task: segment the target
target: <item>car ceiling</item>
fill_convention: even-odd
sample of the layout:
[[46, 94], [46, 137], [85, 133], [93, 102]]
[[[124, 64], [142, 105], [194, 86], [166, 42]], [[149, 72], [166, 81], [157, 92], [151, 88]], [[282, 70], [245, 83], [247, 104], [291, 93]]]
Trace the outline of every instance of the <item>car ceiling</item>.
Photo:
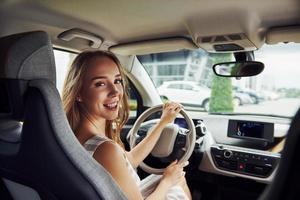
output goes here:
[[[68, 44], [61, 41], [56, 37], [62, 32], [70, 29], [77, 28], [84, 30], [101, 37], [104, 41], [102, 48], [108, 47], [116, 45], [163, 38], [182, 37], [187, 38], [196, 43], [197, 37], [209, 36], [240, 33], [244, 33], [255, 46], [259, 47], [264, 43], [267, 30], [273, 27], [292, 26], [299, 25], [300, 17], [300, 1], [296, 0], [255, 0], [251, 1], [247, 0], [228, 0], [224, 1], [216, 0], [126, 0], [113, 1], [109, 0], [103, 1], [96, 0], [82, 1], [71, 1], [49, 0], [38, 1], [20, 0], [6, 1], [2, 2], [0, 8], [1, 16], [0, 23], [1, 25], [0, 36], [21, 32], [33, 30], [44, 30], [48, 32], [51, 37], [53, 44], [59, 46], [68, 46]], [[76, 45], [72, 45], [73, 49], [82, 49], [80, 45], [84, 46], [84, 41], [78, 40]]]

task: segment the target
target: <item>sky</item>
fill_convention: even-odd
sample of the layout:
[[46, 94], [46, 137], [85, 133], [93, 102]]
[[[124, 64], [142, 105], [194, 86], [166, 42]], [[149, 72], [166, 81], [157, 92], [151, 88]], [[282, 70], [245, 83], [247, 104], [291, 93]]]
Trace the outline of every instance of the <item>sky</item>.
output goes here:
[[259, 77], [265, 79], [266, 82], [273, 83], [276, 88], [280, 88], [284, 87], [289, 88], [300, 88], [300, 44], [291, 43], [291, 44], [266, 45], [259, 50], [255, 52], [255, 60], [263, 62], [265, 65], [265, 69]]

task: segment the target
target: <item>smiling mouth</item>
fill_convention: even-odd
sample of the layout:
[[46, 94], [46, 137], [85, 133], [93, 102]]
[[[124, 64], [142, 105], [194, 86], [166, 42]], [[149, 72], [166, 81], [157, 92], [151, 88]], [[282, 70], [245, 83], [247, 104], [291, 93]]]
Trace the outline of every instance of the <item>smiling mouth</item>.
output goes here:
[[104, 104], [103, 104], [105, 108], [112, 110], [115, 110], [117, 108], [118, 104], [118, 102], [112, 102], [114, 103]]

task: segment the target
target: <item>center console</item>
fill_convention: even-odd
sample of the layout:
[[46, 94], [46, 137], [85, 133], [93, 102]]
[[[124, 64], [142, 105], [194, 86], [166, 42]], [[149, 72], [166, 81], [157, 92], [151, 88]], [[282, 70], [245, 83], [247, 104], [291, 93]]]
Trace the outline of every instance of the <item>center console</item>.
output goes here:
[[240, 148], [215, 144], [215, 145], [211, 146], [211, 153], [214, 163], [216, 167], [222, 170], [234, 172], [236, 173], [265, 178], [266, 177], [270, 176], [270, 175], [276, 167], [280, 159], [280, 154], [276, 153], [258, 151], [254, 150], [250, 151], [247, 148], [247, 151]]

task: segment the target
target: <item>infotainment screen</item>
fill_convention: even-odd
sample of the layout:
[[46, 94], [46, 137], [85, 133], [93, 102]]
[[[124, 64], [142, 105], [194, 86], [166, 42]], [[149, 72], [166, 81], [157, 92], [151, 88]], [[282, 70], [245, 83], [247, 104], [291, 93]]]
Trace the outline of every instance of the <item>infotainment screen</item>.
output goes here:
[[250, 121], [230, 120], [229, 119], [228, 130], [228, 137], [231, 137], [256, 140], [262, 140], [272, 142], [273, 140], [274, 124], [272, 123], [260, 122]]

